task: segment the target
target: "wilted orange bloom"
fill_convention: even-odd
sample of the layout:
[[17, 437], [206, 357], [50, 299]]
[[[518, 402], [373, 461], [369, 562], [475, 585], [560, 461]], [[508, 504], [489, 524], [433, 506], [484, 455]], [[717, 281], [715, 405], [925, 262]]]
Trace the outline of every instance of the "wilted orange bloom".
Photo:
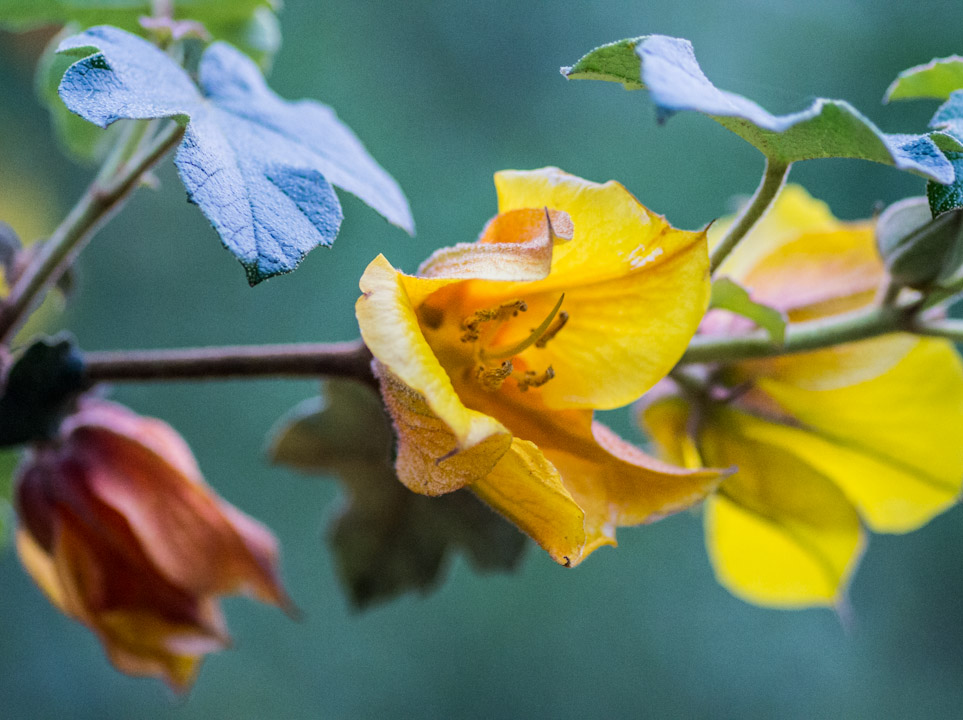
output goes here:
[[288, 603], [277, 574], [277, 541], [266, 528], [219, 498], [204, 482], [188, 446], [172, 428], [159, 420], [142, 417], [119, 405], [99, 400], [84, 400], [79, 410], [63, 423], [58, 439], [30, 450], [17, 472], [16, 500], [20, 522], [16, 543], [24, 566], [58, 609], [95, 631], [116, 668], [131, 675], [163, 677], [174, 689], [184, 690], [192, 683], [204, 654], [224, 648], [230, 642], [217, 597], [238, 591], [279, 606]]
[[363, 339], [376, 359], [375, 368], [398, 435], [397, 474], [415, 492], [437, 496], [466, 486], [528, 533], [559, 563], [574, 566], [599, 546], [615, 544], [616, 527], [648, 522], [696, 503], [719, 482], [718, 471], [675, 469], [644, 454], [593, 419], [593, 409], [611, 409], [628, 404], [667, 373], [682, 355], [704, 312], [708, 296], [708, 263], [705, 233], [680, 231], [644, 207], [619, 183], [598, 184], [550, 168], [529, 172], [507, 171], [496, 174], [500, 214], [488, 224], [478, 241], [439, 250], [423, 263], [416, 277], [399, 272], [381, 255], [366, 268], [356, 309]]

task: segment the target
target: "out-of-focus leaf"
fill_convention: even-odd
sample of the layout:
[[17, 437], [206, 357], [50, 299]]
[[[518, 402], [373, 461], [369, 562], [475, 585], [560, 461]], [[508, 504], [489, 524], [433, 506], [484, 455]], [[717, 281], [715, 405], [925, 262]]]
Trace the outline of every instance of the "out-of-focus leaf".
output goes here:
[[358, 196], [391, 222], [413, 233], [414, 226], [407, 201], [394, 180], [375, 162], [349, 128], [339, 121], [332, 109], [313, 101], [288, 102], [271, 92], [254, 62], [227, 44], [215, 43], [204, 52], [199, 65], [200, 92], [183, 69], [148, 42], [110, 26], [96, 27], [63, 42], [59, 50], [87, 56], [66, 70], [59, 92], [69, 109], [102, 128], [121, 118], [171, 117], [189, 121], [175, 161], [191, 201], [198, 205], [221, 236], [222, 242], [242, 263], [252, 285], [274, 275], [292, 271], [311, 248], [331, 245], [340, 227], [342, 211], [332, 183]]
[[439, 497], [428, 497], [409, 492], [396, 477], [391, 458], [393, 435], [379, 397], [370, 388], [344, 381], [328, 381], [323, 397], [307, 400], [281, 419], [273, 433], [270, 453], [273, 461], [311, 472], [338, 474], [348, 500], [332, 521], [327, 534], [336, 558], [339, 574], [353, 604], [361, 609], [411, 591], [428, 592], [440, 579], [447, 557], [461, 549], [479, 570], [513, 570], [525, 546], [525, 537], [466, 490]]
[[710, 309], [720, 309], [732, 312], [749, 319], [765, 330], [775, 344], [780, 345], [784, 342], [786, 325], [788, 321], [786, 314], [766, 305], [754, 301], [750, 296], [747, 290], [730, 278], [724, 276], [713, 282], [710, 303]]
[[0, 447], [8, 447], [35, 440], [47, 439], [55, 435], [62, 419], [70, 410], [76, 397], [90, 386], [85, 377], [83, 361], [72, 340], [64, 337], [40, 339], [27, 348], [14, 362], [5, 379], [0, 396]]
[[918, 99], [925, 98], [943, 100], [947, 99], [953, 91], [963, 89], [963, 57], [956, 55], [943, 58], [936, 58], [927, 63], [910, 68], [901, 72], [887, 90], [884, 97], [884, 103], [895, 100]]
[[844, 100], [817, 99], [804, 111], [781, 116], [773, 115], [754, 102], [739, 95], [718, 89], [704, 75], [687, 40], [658, 35], [651, 35], [620, 41], [593, 50], [571, 67], [562, 69], [562, 74], [571, 79], [598, 79], [621, 82], [628, 89], [647, 89], [654, 102], [660, 123], [677, 111], [692, 110], [704, 113], [754, 146], [770, 159], [783, 164], [818, 158], [856, 158], [894, 166], [942, 183], [953, 181], [952, 167], [934, 142], [926, 135], [885, 134]]
[[12, 501], [13, 485], [12, 480], [18, 458], [17, 453], [12, 450], [0, 451], [0, 551], [2, 551], [9, 539], [9, 530], [12, 518]]
[[68, 110], [58, 92], [59, 85], [64, 73], [76, 59], [55, 52], [63, 40], [77, 32], [77, 26], [70, 26], [54, 37], [45, 49], [37, 65], [35, 77], [35, 89], [38, 97], [48, 110], [55, 135], [66, 153], [78, 161], [90, 163], [102, 160], [108, 150], [116, 139], [120, 126], [114, 126], [104, 129], [88, 122]]
[[[173, 20], [190, 20], [202, 23], [212, 38], [229, 42], [246, 53], [262, 65], [267, 65], [280, 46], [280, 31], [275, 11], [282, 3], [274, 0], [178, 0], [173, 3]], [[146, 34], [139, 20], [153, 13], [152, 0], [0, 0], [0, 26], [16, 30], [23, 30], [45, 25], [73, 24], [83, 28], [104, 24], [112, 25], [131, 32]]]
[[10, 278], [10, 274], [16, 257], [22, 246], [19, 237], [10, 225], [0, 220], [0, 297], [4, 297], [9, 290]]

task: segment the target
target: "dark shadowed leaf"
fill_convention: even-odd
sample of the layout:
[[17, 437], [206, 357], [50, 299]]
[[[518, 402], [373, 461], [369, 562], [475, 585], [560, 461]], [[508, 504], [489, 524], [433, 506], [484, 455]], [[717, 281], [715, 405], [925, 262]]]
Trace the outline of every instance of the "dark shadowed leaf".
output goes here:
[[339, 574], [355, 607], [363, 608], [413, 590], [426, 593], [439, 582], [449, 556], [461, 549], [479, 570], [513, 570], [526, 544], [525, 537], [466, 490], [439, 497], [427, 497], [410, 492], [396, 477], [391, 459], [393, 435], [379, 397], [368, 387], [345, 381], [328, 381], [323, 397], [306, 400], [278, 422], [271, 445], [271, 460], [305, 471], [339, 476], [348, 499], [332, 520], [326, 534], [335, 554]]
[[710, 305], [710, 309], [720, 309], [729, 311], [752, 320], [757, 325], [767, 331], [771, 339], [775, 344], [780, 345], [784, 342], [786, 325], [789, 318], [783, 313], [773, 308], [754, 301], [746, 290], [735, 281], [727, 277], [723, 277], [713, 281]]
[[103, 25], [63, 41], [59, 51], [88, 56], [68, 68], [60, 85], [60, 94], [69, 109], [102, 128], [121, 118], [139, 119], [169, 117], [188, 124], [175, 161], [190, 199], [199, 206], [221, 236], [222, 242], [245, 266], [250, 284], [293, 270], [311, 248], [331, 245], [339, 229], [343, 213], [331, 183], [353, 193], [393, 223], [413, 233], [413, 222], [407, 203], [398, 185], [371, 157], [351, 130], [341, 123], [331, 109], [314, 101], [285, 102], [269, 89], [255, 63], [230, 46], [219, 42], [209, 46], [199, 62], [199, 90], [185, 71], [149, 42], [117, 29]]
[[628, 89], [647, 89], [655, 105], [660, 123], [676, 112], [686, 110], [702, 112], [752, 144], [769, 158], [782, 164], [817, 158], [857, 158], [894, 166], [942, 183], [952, 182], [952, 168], [935, 143], [926, 135], [897, 135], [884, 133], [845, 101], [817, 99], [804, 111], [781, 116], [773, 115], [754, 102], [739, 95], [718, 89], [704, 75], [687, 40], [658, 35], [651, 35], [619, 41], [593, 50], [571, 67], [562, 68], [562, 73], [570, 79], [596, 79], [620, 82]]
[[47, 439], [55, 435], [62, 419], [70, 410], [76, 397], [89, 387], [85, 377], [83, 361], [72, 340], [61, 336], [38, 340], [27, 348], [14, 362], [5, 378], [0, 397], [0, 447], [7, 447], [35, 440]]

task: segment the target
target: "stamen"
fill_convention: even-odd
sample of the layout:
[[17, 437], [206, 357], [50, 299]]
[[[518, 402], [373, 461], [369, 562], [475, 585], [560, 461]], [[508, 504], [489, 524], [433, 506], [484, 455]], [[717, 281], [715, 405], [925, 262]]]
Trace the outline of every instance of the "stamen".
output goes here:
[[527, 371], [520, 377], [516, 376], [516, 380], [520, 391], [525, 392], [531, 387], [540, 387], [553, 379], [555, 375], [553, 367], [549, 366], [545, 372], [540, 374], [533, 371]]
[[461, 337], [462, 342], [472, 342], [479, 339], [481, 325], [487, 322], [496, 321], [503, 322], [509, 318], [517, 316], [519, 312], [527, 312], [527, 304], [522, 300], [514, 300], [492, 308], [478, 310], [463, 320], [462, 327], [465, 331]]
[[536, 343], [548, 330], [554, 321], [564, 299], [564, 292], [553, 308], [543, 321], [537, 328], [533, 329], [529, 335], [520, 342], [515, 345], [508, 348], [487, 351], [483, 350], [480, 354], [482, 359], [504, 359], [514, 357]]
[[488, 368], [480, 364], [476, 373], [476, 377], [484, 389], [490, 391], [495, 391], [499, 389], [506, 379], [512, 375], [513, 367], [511, 360], [507, 360], [497, 367], [493, 368]]
[[535, 343], [535, 348], [544, 348], [557, 334], [566, 324], [569, 319], [569, 314], [565, 311], [561, 311], [555, 319], [555, 321], [542, 335]]

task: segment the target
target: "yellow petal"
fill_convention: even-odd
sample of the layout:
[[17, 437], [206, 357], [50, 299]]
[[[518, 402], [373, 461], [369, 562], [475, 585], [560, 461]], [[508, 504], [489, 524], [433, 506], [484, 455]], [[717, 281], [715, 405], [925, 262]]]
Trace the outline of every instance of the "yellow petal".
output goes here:
[[963, 479], [963, 367], [952, 345], [944, 340], [920, 340], [901, 362], [876, 378], [846, 387], [816, 391], [773, 380], [759, 379], [757, 384], [805, 429], [770, 425], [755, 433], [757, 439], [780, 445], [820, 470], [840, 486], [873, 529], [882, 532], [905, 532], [916, 528], [957, 501]]
[[718, 493], [706, 503], [705, 527], [707, 547], [718, 580], [734, 594], [752, 603], [785, 608], [835, 604], [840, 598], [860, 556], [863, 540], [858, 516], [843, 493], [822, 474], [785, 449], [748, 439], [751, 428], [768, 423], [736, 411], [723, 410], [714, 412], [699, 439], [706, 462], [739, 466], [736, 474], [725, 480]]
[[433, 278], [481, 279], [495, 281], [534, 281], [546, 277], [551, 270], [554, 246], [572, 239], [572, 223], [567, 214], [545, 208], [530, 208], [516, 210], [498, 215], [488, 223], [478, 241], [474, 243], [462, 243], [436, 251], [419, 267], [418, 276]]
[[[768, 213], [755, 226], [719, 268], [719, 274], [729, 276], [741, 283], [748, 271], [761, 259], [797, 237], [802, 233], [827, 231], [839, 228], [841, 224], [832, 214], [827, 204], [814, 198], [800, 185], [788, 184], [783, 189]], [[709, 246], [714, 249], [733, 222], [735, 215], [715, 222], [709, 232]]]
[[835, 314], [856, 308], [840, 306], [839, 300], [854, 297], [862, 304], [866, 298], [872, 299], [875, 289], [885, 280], [885, 270], [876, 250], [872, 223], [866, 222], [839, 230], [819, 232], [801, 232], [797, 238], [780, 246], [762, 258], [744, 274], [742, 280], [756, 301], [789, 312], [792, 320], [800, 320], [792, 312], [804, 312], [807, 320], [821, 316], [814, 308], [821, 310], [822, 314]]
[[740, 362], [732, 371], [731, 380], [733, 384], [762, 378], [808, 390], [828, 390], [849, 386], [871, 380], [886, 372], [902, 361], [918, 342], [918, 338], [908, 334], [894, 334], [857, 342], [840, 345], [816, 351]]
[[[528, 369], [541, 372], [551, 365], [556, 378], [539, 390], [548, 407], [609, 409], [625, 405], [641, 395], [673, 367], [690, 341], [709, 301], [708, 261], [704, 234], [674, 230], [663, 218], [648, 211], [623, 187], [614, 181], [599, 185], [550, 168], [531, 172], [507, 171], [495, 175], [501, 211], [543, 205], [568, 213], [574, 225], [574, 241], [556, 248], [550, 277], [525, 286], [513, 284], [469, 288], [468, 292], [525, 297], [531, 317], [543, 317], [564, 293], [563, 311], [568, 312], [568, 324], [543, 348], [531, 347], [520, 356]], [[511, 331], [520, 336], [530, 328], [515, 324]], [[507, 337], [502, 342], [509, 346], [514, 338]]]
[[490, 411], [518, 437], [535, 443], [560, 474], [564, 486], [584, 512], [586, 543], [579, 558], [569, 557], [573, 566], [599, 547], [616, 544], [616, 528], [651, 522], [694, 505], [715, 489], [722, 476], [720, 471], [712, 469], [686, 470], [662, 463], [621, 439], [604, 425], [593, 423], [591, 411], [574, 410], [552, 411], [522, 396], [517, 390], [503, 388], [496, 400], [481, 392], [468, 396], [471, 405]]
[[17, 551], [24, 568], [52, 603], [65, 613], [74, 616], [75, 610], [67, 606], [64, 590], [59, 580], [54, 562], [50, 556], [34, 541], [30, 534], [22, 528], [18, 528], [16, 535], [16, 543]]
[[472, 484], [471, 488], [477, 495], [528, 534], [560, 564], [569, 566], [580, 557], [585, 543], [584, 514], [563, 485], [558, 472], [533, 443], [515, 439], [509, 450], [486, 477]]
[[704, 466], [695, 443], [690, 434], [689, 422], [690, 414], [688, 405], [681, 397], [667, 397], [649, 403], [640, 411], [639, 420], [648, 435], [658, 449], [659, 455], [672, 464], [692, 469]]
[[[360, 283], [363, 294], [356, 303], [356, 313], [363, 340], [377, 360], [403, 384], [422, 397], [433, 415], [442, 421], [455, 438], [456, 447], [447, 450], [470, 448], [494, 436], [507, 434], [505, 429], [490, 417], [466, 408], [456, 394], [449, 377], [423, 335], [414, 309], [431, 293], [458, 280], [405, 278], [380, 254], [367, 268]], [[502, 443], [504, 453], [511, 440], [506, 438]], [[439, 456], [429, 459], [433, 461], [441, 460]]]
[[375, 369], [380, 381], [382, 394], [388, 411], [394, 422], [398, 443], [395, 467], [399, 479], [412, 491], [427, 495], [438, 495], [454, 491], [481, 479], [490, 473], [512, 444], [512, 437], [500, 424], [488, 417], [466, 409], [465, 412], [485, 417], [502, 430], [462, 449], [450, 427], [430, 409], [424, 398], [379, 365]]

